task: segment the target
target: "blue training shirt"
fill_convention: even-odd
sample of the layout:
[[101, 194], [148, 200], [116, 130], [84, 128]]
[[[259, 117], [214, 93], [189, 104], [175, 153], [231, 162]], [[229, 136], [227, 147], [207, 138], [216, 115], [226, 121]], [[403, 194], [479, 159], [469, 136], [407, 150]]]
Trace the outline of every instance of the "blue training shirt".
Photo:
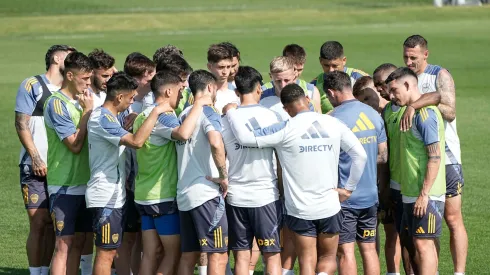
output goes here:
[[[342, 207], [357, 209], [369, 208], [378, 202], [377, 175], [377, 166], [378, 144], [382, 143], [387, 141], [383, 120], [376, 110], [369, 106], [355, 99], [343, 102], [341, 105], [335, 108], [331, 115], [345, 123], [352, 131], [360, 141], [367, 154], [367, 161], [361, 178], [356, 188], [349, 199], [342, 203]], [[349, 176], [351, 164], [351, 159], [347, 153], [341, 151], [339, 159], [339, 188], [343, 188]]]

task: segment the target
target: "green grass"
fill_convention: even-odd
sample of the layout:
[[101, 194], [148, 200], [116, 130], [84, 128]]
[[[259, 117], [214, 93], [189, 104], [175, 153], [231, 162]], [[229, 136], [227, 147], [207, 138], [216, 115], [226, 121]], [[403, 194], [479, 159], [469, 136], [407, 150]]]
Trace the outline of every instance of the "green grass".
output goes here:
[[[468, 274], [487, 274], [486, 254], [490, 241], [487, 237], [490, 202], [490, 191], [486, 188], [485, 163], [490, 162], [485, 141], [490, 134], [487, 93], [488, 76], [490, 71], [488, 54], [490, 15], [490, 8], [453, 8], [435, 9], [430, 6], [431, 1], [353, 0], [258, 1], [245, 1], [218, 0], [162, 1], [152, 0], [141, 3], [127, 0], [94, 1], [51, 0], [48, 7], [46, 1], [31, 0], [27, 1], [2, 1], [0, 15], [0, 91], [5, 97], [0, 103], [1, 124], [0, 141], [1, 188], [0, 197], [3, 207], [0, 215], [0, 274], [28, 274], [24, 247], [28, 229], [27, 219], [21, 198], [17, 163], [20, 144], [15, 133], [13, 112], [17, 88], [25, 77], [44, 72], [44, 54], [50, 45], [58, 43], [70, 44], [87, 53], [94, 48], [103, 48], [115, 57], [118, 68], [122, 68], [124, 58], [129, 52], [138, 51], [151, 56], [158, 47], [171, 43], [181, 48], [194, 69], [205, 68], [207, 48], [210, 44], [226, 40], [235, 43], [242, 53], [243, 64], [254, 66], [267, 77], [268, 64], [273, 57], [281, 54], [283, 46], [289, 43], [299, 43], [307, 49], [308, 57], [303, 78], [312, 79], [321, 69], [317, 61], [320, 45], [327, 40], [338, 40], [343, 44], [349, 65], [371, 73], [377, 65], [387, 62], [402, 65], [402, 42], [408, 36], [415, 33], [423, 34], [429, 41], [431, 63], [443, 65], [453, 74], [457, 89], [458, 128], [461, 140], [466, 184], [463, 209], [469, 237]], [[448, 231], [445, 229], [441, 242], [440, 274], [451, 274], [452, 264], [448, 242]], [[383, 259], [382, 272], [386, 271]]]

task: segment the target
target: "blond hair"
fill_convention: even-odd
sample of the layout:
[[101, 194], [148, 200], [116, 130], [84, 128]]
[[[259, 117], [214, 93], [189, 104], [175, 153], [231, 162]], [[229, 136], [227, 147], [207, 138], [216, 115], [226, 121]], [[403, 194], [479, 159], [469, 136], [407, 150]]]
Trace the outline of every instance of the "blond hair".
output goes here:
[[285, 56], [278, 56], [273, 59], [270, 64], [270, 73], [278, 73], [286, 71], [292, 69], [294, 69], [294, 64], [293, 60], [289, 57]]

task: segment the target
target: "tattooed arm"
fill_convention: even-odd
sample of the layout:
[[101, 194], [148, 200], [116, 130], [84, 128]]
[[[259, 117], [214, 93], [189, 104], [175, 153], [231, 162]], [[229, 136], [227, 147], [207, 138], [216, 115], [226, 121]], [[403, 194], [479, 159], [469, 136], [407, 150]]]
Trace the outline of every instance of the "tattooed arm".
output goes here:
[[436, 87], [437, 91], [441, 96], [440, 104], [438, 106], [443, 118], [451, 123], [455, 119], [456, 115], [456, 109], [455, 86], [454, 81], [452, 77], [448, 71], [443, 68], [438, 74], [436, 82]]
[[207, 133], [207, 134], [211, 149], [212, 156], [219, 173], [219, 178], [214, 181], [220, 185], [223, 192], [223, 196], [226, 196], [228, 185], [228, 173], [226, 165], [226, 158], [224, 145], [221, 133], [217, 131], [211, 131]]
[[29, 128], [29, 123], [31, 116], [19, 112], [15, 112], [15, 127], [20, 141], [32, 160], [32, 166], [34, 174], [37, 176], [45, 177], [47, 173], [47, 169], [46, 165], [41, 158], [37, 149], [34, 143], [32, 135]]
[[378, 144], [378, 151], [377, 160], [377, 164], [382, 164], [387, 163], [388, 157], [388, 149], [387, 142], [383, 142]]

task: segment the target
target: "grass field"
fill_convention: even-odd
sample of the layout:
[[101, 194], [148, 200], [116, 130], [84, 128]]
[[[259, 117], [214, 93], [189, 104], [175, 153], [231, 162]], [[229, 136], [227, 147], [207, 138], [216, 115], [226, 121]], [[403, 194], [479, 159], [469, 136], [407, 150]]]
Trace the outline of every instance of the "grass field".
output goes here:
[[[122, 68], [124, 58], [129, 52], [138, 51], [151, 56], [158, 47], [171, 43], [181, 48], [194, 69], [205, 68], [207, 46], [224, 40], [234, 42], [241, 51], [243, 63], [258, 68], [267, 80], [268, 65], [272, 57], [281, 54], [283, 46], [289, 43], [298, 43], [306, 48], [308, 55], [303, 78], [311, 79], [321, 71], [317, 59], [320, 45], [327, 40], [338, 40], [343, 44], [348, 60], [348, 65], [371, 73], [377, 65], [387, 62], [402, 65], [402, 42], [408, 36], [419, 32], [429, 40], [430, 63], [439, 64], [449, 69], [456, 82], [458, 124], [461, 141], [466, 185], [463, 208], [469, 239], [467, 274], [489, 274], [486, 257], [489, 250], [488, 226], [490, 218], [490, 190], [486, 188], [485, 164], [490, 162], [488, 150], [484, 142], [490, 134], [489, 103], [487, 99], [488, 77], [490, 73], [488, 53], [490, 49], [490, 7], [435, 9], [429, 5], [431, 1], [362, 0], [302, 0], [241, 1], [223, 0], [144, 1], [114, 0], [103, 1], [89, 0], [80, 1], [68, 0], [26, 0], [22, 1], [2, 1], [0, 8], [0, 93], [6, 96], [0, 103], [0, 146], [2, 153], [0, 157], [0, 200], [2, 207], [0, 214], [0, 274], [28, 274], [25, 247], [28, 225], [19, 187], [18, 155], [20, 146], [14, 128], [14, 107], [17, 88], [24, 78], [44, 72], [44, 54], [51, 44], [71, 44], [86, 53], [97, 47], [106, 50], [115, 57], [117, 67]], [[445, 228], [441, 242], [440, 274], [452, 274], [452, 263], [449, 251], [448, 232]], [[382, 261], [382, 273], [386, 269]]]

